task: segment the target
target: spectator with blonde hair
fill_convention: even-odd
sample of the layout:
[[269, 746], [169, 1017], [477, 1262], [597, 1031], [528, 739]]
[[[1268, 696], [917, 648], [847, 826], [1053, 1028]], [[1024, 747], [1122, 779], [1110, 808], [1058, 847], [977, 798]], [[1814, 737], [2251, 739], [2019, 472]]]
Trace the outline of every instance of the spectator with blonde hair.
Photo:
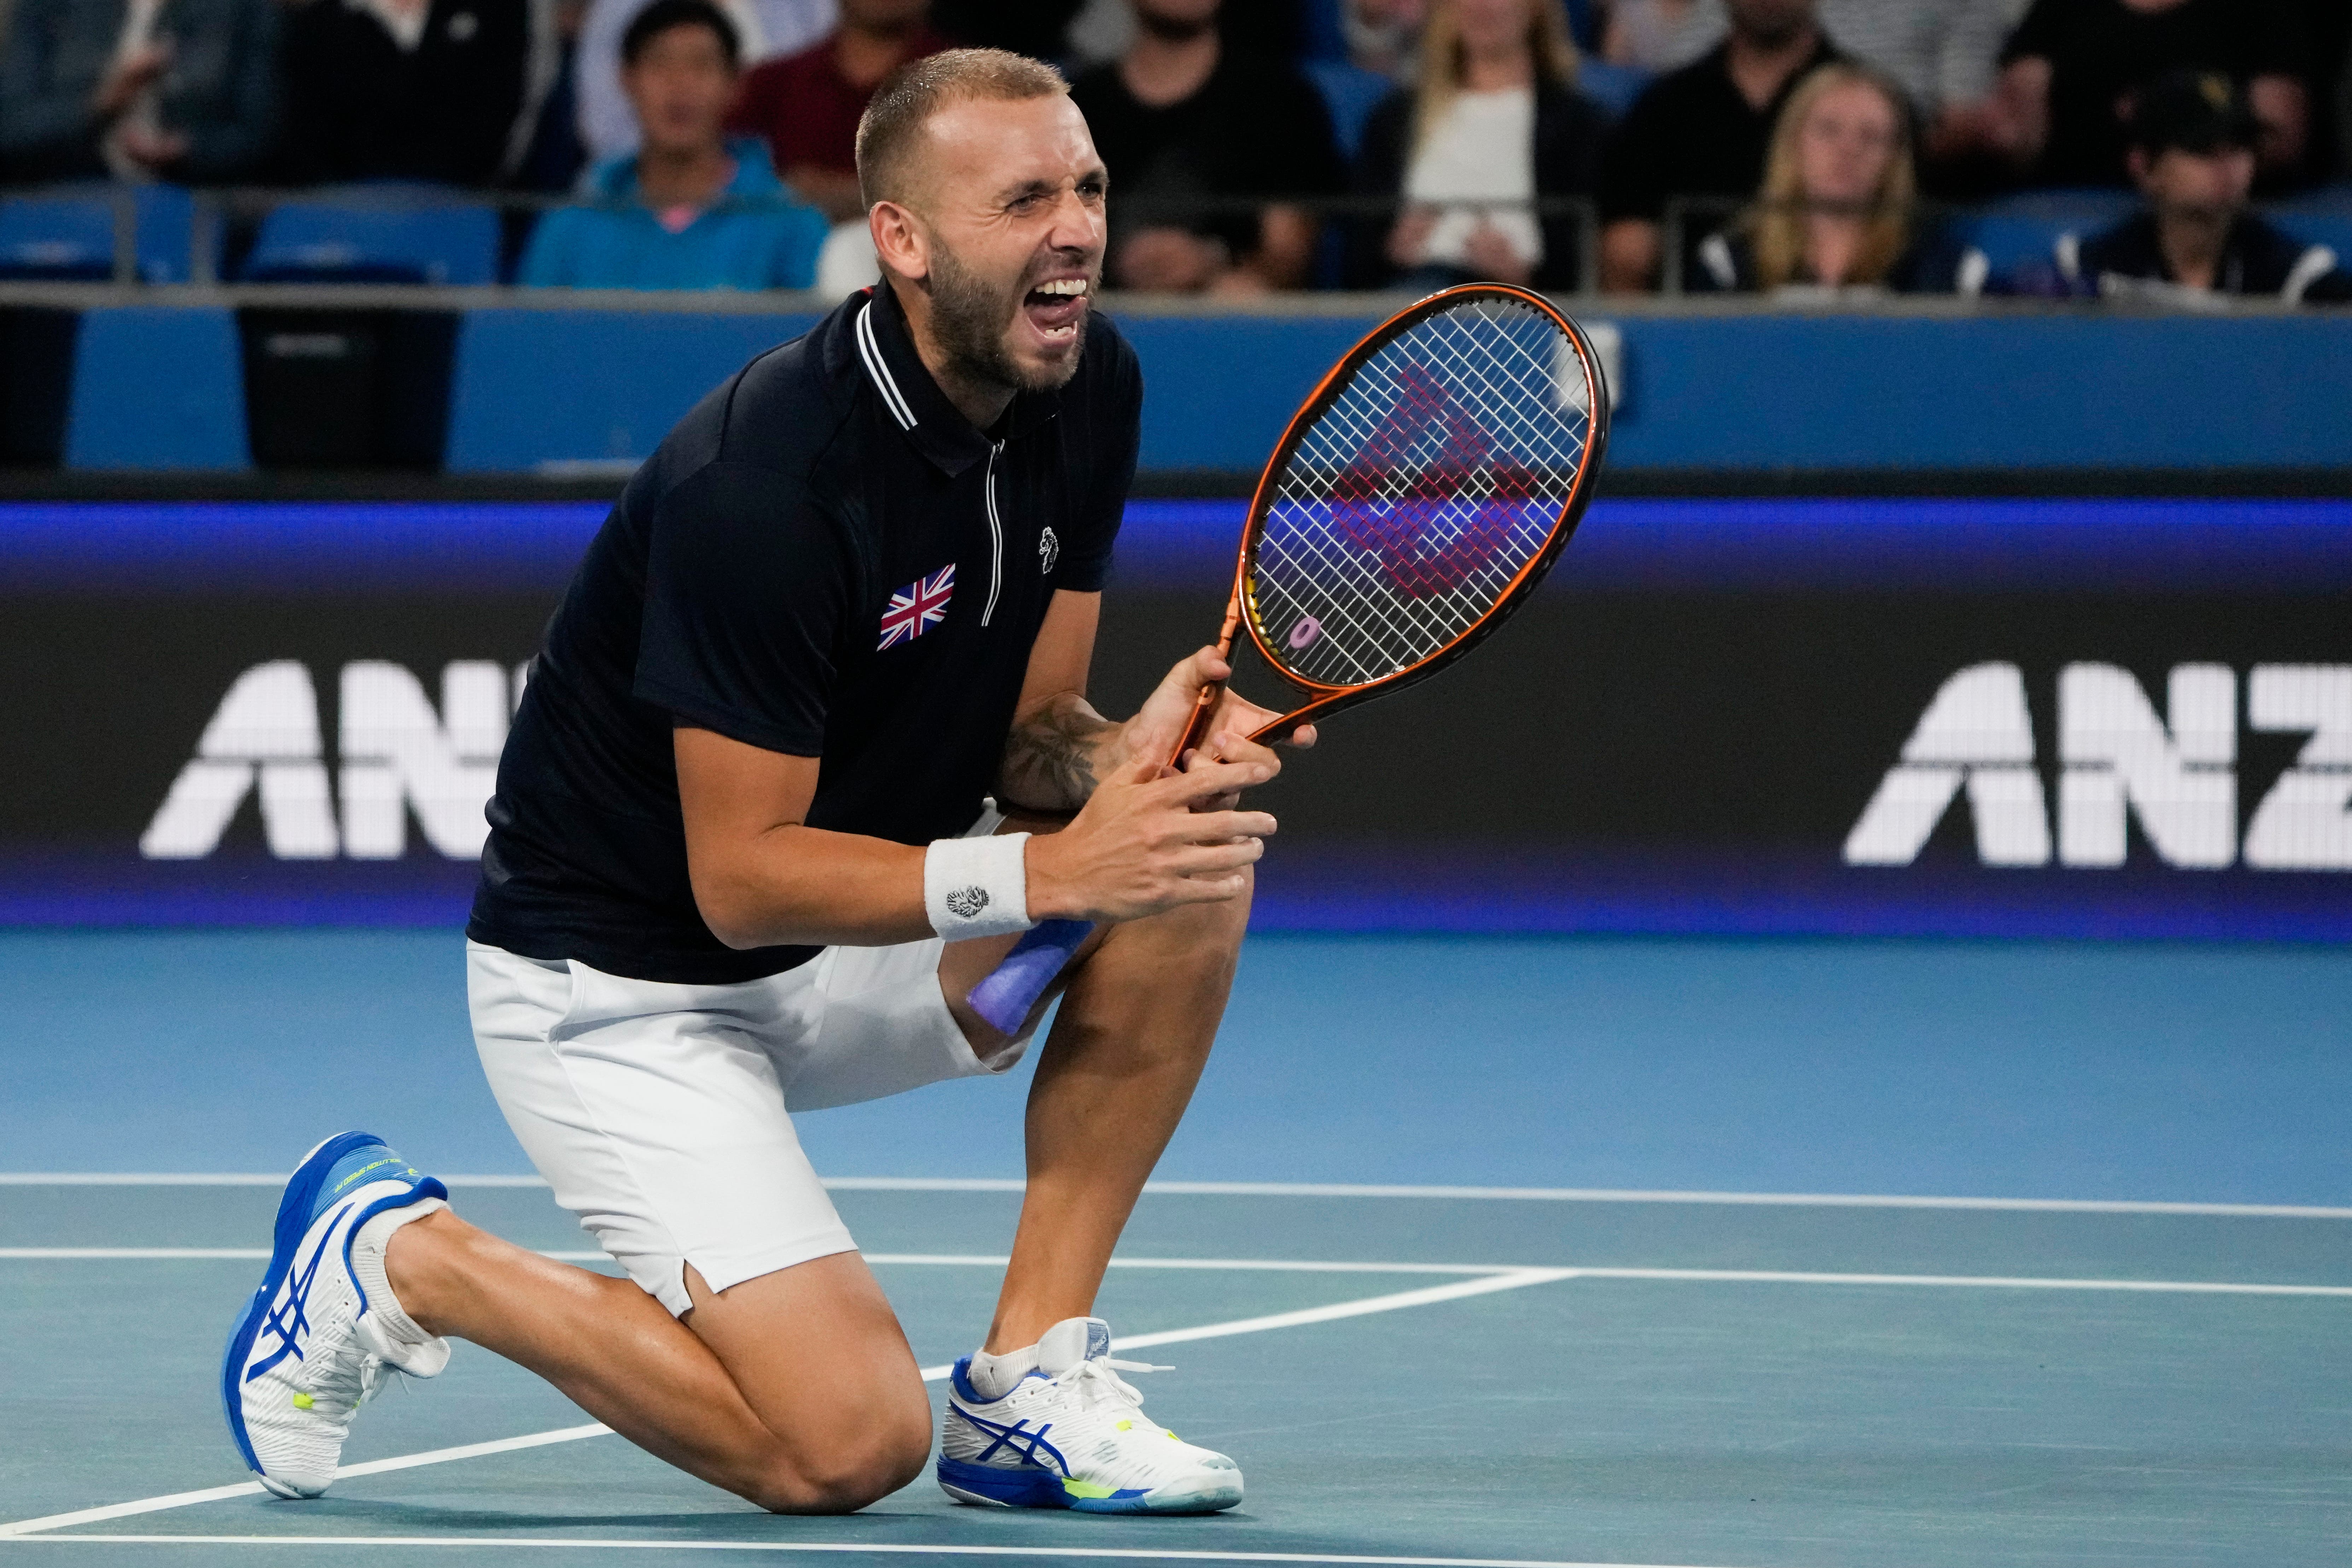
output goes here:
[[1473, 279], [1574, 289], [1582, 259], [1578, 224], [1571, 214], [1538, 212], [1538, 199], [1587, 195], [1594, 186], [1605, 124], [1600, 110], [1575, 89], [1578, 60], [1559, 0], [1437, 0], [1429, 12], [1416, 87], [1395, 92], [1372, 112], [1358, 164], [1357, 189], [1363, 194], [1404, 196], [1406, 205], [1395, 219], [1359, 231], [1349, 269], [1357, 285], [1434, 289]]
[[1801, 81], [1782, 110], [1768, 149], [1763, 184], [1753, 205], [1729, 227], [1702, 241], [1694, 287], [1702, 290], [1768, 291], [1792, 287], [1883, 289], [1897, 292], [1979, 292], [1984, 280], [1985, 258], [1952, 241], [1940, 226], [1924, 220], [1917, 203], [1912, 129], [1906, 100], [1895, 80], [1871, 68], [1847, 61], [1819, 66]]

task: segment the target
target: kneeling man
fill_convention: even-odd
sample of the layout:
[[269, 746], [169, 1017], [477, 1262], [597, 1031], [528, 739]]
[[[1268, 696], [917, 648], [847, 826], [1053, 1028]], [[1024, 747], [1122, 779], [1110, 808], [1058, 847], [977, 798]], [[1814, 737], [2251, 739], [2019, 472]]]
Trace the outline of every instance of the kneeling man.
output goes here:
[[432, 1376], [460, 1336], [527, 1366], [647, 1451], [770, 1510], [853, 1510], [908, 1483], [930, 1455], [929, 1401], [902, 1330], [797, 1142], [790, 1115], [1012, 1067], [1040, 1019], [1001, 1036], [962, 1000], [1033, 922], [1055, 916], [1101, 922], [1073, 969], [1026, 1109], [1027, 1192], [993, 1322], [951, 1378], [937, 1476], [960, 1500], [1116, 1512], [1213, 1511], [1240, 1500], [1237, 1467], [1150, 1422], [1092, 1305], [1118, 1236], [1193, 1090], [1224, 1005], [1268, 817], [1238, 803], [1279, 763], [1245, 736], [1274, 716], [1228, 694], [1187, 772], [1163, 766], [1202, 686], [1229, 673], [1210, 649], [1181, 663], [1131, 720], [1106, 721], [1084, 700], [1103, 583], [1137, 452], [1141, 383], [1129, 345], [1091, 313], [1105, 247], [1106, 177], [1083, 119], [1049, 68], [1006, 53], [959, 50], [919, 61], [877, 96], [859, 130], [858, 164], [885, 280], [707, 396], [631, 481], [554, 616], [503, 754], [467, 947], [472, 1020], [488, 1080], [528, 1154], [626, 1278], [561, 1266], [466, 1224], [436, 1182], [367, 1132], [329, 1138], [299, 1168], [281, 1204], [273, 1260], [224, 1358], [224, 1402], [243, 1458], [279, 1496], [315, 1496], [330, 1485], [353, 1414], [390, 1370]]

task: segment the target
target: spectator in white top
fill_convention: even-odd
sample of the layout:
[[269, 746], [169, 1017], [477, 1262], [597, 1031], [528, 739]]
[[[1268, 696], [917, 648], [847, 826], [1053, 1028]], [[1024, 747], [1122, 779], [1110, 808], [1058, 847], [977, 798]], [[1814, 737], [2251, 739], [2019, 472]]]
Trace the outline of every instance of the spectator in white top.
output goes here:
[[[627, 28], [650, 0], [591, 0], [573, 63], [579, 132], [592, 163], [637, 151], [640, 131], [621, 81], [620, 45]], [[799, 52], [832, 33], [837, 19], [835, 0], [718, 0], [742, 41], [741, 61], [746, 68], [770, 58]]]
[[1372, 112], [1358, 163], [1356, 187], [1361, 194], [1404, 196], [1406, 204], [1392, 223], [1381, 220], [1357, 234], [1349, 268], [1357, 286], [1431, 289], [1476, 279], [1568, 289], [1579, 285], [1581, 263], [1579, 226], [1572, 215], [1534, 211], [1537, 198], [1583, 195], [1593, 190], [1605, 128], [1601, 112], [1574, 86], [1578, 61], [1559, 0], [1439, 0], [1431, 7], [1417, 88], [1395, 93]]

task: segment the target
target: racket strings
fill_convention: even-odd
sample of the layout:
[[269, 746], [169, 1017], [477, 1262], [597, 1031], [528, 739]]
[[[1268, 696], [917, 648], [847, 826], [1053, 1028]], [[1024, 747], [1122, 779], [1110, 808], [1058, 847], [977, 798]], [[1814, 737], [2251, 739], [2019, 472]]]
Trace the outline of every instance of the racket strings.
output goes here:
[[[1545, 496], [1544, 468], [1574, 464], [1582, 438], [1571, 426], [1561, 439], [1538, 428], [1535, 458], [1497, 463], [1489, 435], [1496, 411], [1551, 405], [1549, 363], [1520, 335], [1517, 354], [1498, 353], [1495, 336], [1460, 331], [1458, 318], [1441, 318], [1421, 335], [1435, 342], [1405, 341], [1372, 361], [1305, 451], [1309, 481], [1332, 468], [1329, 457], [1356, 448], [1326, 498], [1303, 486], [1309, 503], [1328, 500], [1331, 517], [1311, 515], [1306, 530], [1316, 567], [1362, 565], [1367, 550], [1378, 558], [1380, 582], [1360, 570], [1347, 574], [1376, 615], [1352, 617], [1394, 637], [1440, 647], [1477, 621], [1549, 533], [1547, 517], [1563, 497]], [[1450, 391], [1428, 363], [1448, 353], [1470, 369]], [[1366, 676], [1389, 672], [1360, 656], [1346, 660]], [[1333, 520], [1351, 552], [1337, 552], [1328, 545]], [[1547, 319], [1537, 317], [1538, 335], [1549, 339], [1557, 332]], [[1396, 649], [1380, 650], [1392, 668]], [[1377, 426], [1366, 422], [1383, 403]], [[1433, 533], [1444, 542], [1423, 549]]]
[[1590, 436], [1590, 394], [1580, 353], [1549, 315], [1521, 302], [1488, 300], [1466, 302], [1423, 320], [1368, 357], [1306, 431], [1278, 474], [1250, 574], [1251, 608], [1261, 634], [1289, 671], [1318, 685], [1357, 686], [1391, 675], [1442, 651], [1485, 619], [1548, 543], [1567, 505]]

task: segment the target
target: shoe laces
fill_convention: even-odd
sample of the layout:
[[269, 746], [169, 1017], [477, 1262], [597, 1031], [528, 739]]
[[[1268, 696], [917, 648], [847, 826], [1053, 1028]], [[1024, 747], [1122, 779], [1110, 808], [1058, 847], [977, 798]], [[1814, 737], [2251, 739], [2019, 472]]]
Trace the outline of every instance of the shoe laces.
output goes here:
[[1081, 1403], [1089, 1406], [1104, 1399], [1115, 1399], [1138, 1409], [1143, 1401], [1139, 1391], [1118, 1375], [1119, 1372], [1150, 1373], [1175, 1370], [1171, 1366], [1098, 1356], [1083, 1360], [1056, 1380], [1077, 1394]]
[[362, 1406], [374, 1400], [388, 1387], [405, 1381], [407, 1373], [354, 1342], [350, 1342], [311, 1379], [308, 1393], [347, 1405], [346, 1415], [354, 1414]]

